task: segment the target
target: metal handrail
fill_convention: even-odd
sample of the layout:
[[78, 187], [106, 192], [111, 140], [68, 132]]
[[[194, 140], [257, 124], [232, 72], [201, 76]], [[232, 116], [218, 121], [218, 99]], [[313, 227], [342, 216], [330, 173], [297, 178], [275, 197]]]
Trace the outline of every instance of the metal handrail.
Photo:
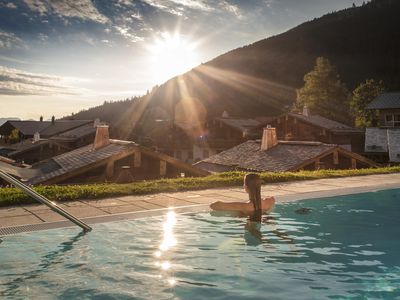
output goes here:
[[28, 186], [1, 170], [0, 171], [0, 177], [14, 186], [19, 188], [26, 193], [41, 203], [47, 205], [51, 209], [64, 217], [75, 224], [81, 227], [85, 231], [91, 231], [92, 228], [60, 207], [55, 203], [51, 201], [44, 197]]

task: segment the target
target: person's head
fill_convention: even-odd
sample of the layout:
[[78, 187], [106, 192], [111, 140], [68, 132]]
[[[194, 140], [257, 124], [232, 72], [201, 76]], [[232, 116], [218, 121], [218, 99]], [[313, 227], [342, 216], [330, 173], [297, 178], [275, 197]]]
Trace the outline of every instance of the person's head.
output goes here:
[[244, 180], [244, 187], [246, 191], [249, 195], [249, 199], [253, 204], [255, 212], [256, 211], [261, 210], [262, 206], [261, 205], [261, 185], [262, 181], [259, 175], [254, 173], [250, 173], [245, 175]]

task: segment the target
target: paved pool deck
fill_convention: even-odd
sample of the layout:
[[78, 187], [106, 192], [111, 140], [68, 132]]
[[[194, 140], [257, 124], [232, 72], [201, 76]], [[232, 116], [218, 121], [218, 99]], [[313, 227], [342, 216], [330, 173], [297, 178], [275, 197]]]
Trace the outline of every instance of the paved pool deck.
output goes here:
[[[247, 195], [241, 186], [231, 188], [209, 189], [204, 190], [136, 196], [126, 196], [97, 200], [84, 200], [65, 202], [59, 205], [75, 216], [90, 224], [101, 222], [112, 221], [166, 213], [165, 210], [173, 208], [178, 212], [199, 211], [207, 211], [210, 203], [220, 200], [225, 201], [247, 201]], [[277, 203], [297, 200], [375, 191], [379, 190], [400, 188], [400, 173], [395, 174], [373, 175], [341, 178], [337, 178], [269, 184], [262, 186], [262, 196], [270, 195], [275, 196]], [[0, 232], [13, 232], [12, 227], [16, 233], [20, 232], [70, 226], [72, 224], [46, 206], [39, 204], [31, 204], [0, 208]]]

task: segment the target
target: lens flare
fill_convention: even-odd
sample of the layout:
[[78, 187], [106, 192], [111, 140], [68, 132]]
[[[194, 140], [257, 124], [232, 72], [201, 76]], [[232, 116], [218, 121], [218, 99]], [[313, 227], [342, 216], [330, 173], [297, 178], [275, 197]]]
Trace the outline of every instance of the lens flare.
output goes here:
[[175, 76], [183, 73], [198, 65], [198, 60], [196, 52], [196, 44], [188, 41], [189, 40], [178, 33], [170, 34], [172, 33], [163, 33], [160, 37], [155, 40], [153, 44], [148, 47], [151, 57], [151, 63], [153, 71], [155, 83], [160, 84]]

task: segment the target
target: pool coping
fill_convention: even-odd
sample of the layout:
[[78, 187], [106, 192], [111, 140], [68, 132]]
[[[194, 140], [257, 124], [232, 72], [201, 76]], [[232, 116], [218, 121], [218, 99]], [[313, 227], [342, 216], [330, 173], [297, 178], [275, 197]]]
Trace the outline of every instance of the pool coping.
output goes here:
[[[298, 181], [280, 184], [285, 184], [285, 188], [289, 187], [289, 193], [275, 196], [277, 203], [282, 203], [308, 199], [327, 198], [336, 196], [374, 192], [382, 190], [398, 189], [400, 185], [397, 180], [387, 183], [383, 182], [373, 185], [363, 185], [356, 187], [341, 187], [333, 185], [334, 179], [327, 180], [321, 179], [312, 181]], [[177, 213], [186, 213], [205, 212], [210, 211], [208, 202], [204, 204], [197, 204], [177, 206], [118, 213], [88, 217], [80, 217], [81, 220], [91, 225], [99, 223], [111, 222], [142, 218], [156, 216], [164, 214], [168, 211], [172, 210]], [[26, 232], [30, 232], [76, 226], [67, 220], [53, 222], [45, 222], [37, 224], [25, 224], [13, 226], [0, 227], [0, 236], [14, 235]], [[359, 183], [367, 178], [372, 180], [377, 178], [381, 181], [393, 176], [392, 173], [387, 175], [371, 175], [360, 177], [346, 177], [350, 180], [354, 180]], [[302, 186], [320, 184], [328, 186], [329, 189], [309, 192], [296, 191], [296, 186], [299, 191], [302, 187]], [[230, 189], [215, 189], [210, 191], [215, 193], [219, 191], [221, 193]], [[394, 176], [400, 178], [400, 173]]]

